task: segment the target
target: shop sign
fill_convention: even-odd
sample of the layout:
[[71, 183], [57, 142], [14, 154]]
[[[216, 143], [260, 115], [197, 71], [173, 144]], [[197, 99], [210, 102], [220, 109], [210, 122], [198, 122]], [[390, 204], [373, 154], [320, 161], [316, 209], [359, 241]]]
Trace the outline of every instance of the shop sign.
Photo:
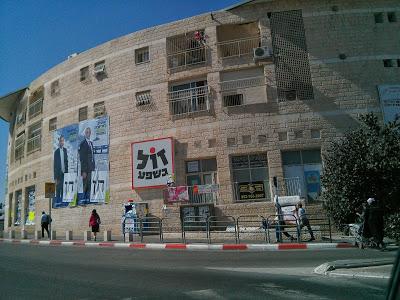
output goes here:
[[253, 183], [245, 182], [241, 182], [238, 184], [239, 194], [239, 200], [251, 200], [264, 199], [266, 198], [264, 186], [264, 182], [262, 181], [251, 182]]

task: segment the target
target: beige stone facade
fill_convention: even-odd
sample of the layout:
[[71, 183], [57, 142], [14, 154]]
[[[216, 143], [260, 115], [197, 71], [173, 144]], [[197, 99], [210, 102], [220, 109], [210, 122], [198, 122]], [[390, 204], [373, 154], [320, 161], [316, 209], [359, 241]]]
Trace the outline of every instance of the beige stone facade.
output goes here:
[[[187, 185], [185, 162], [198, 159], [215, 158], [217, 163], [218, 200], [214, 203], [218, 214], [232, 215], [249, 214], [267, 214], [273, 210], [269, 201], [253, 202], [239, 202], [235, 200], [232, 156], [264, 153], [268, 160], [268, 183], [276, 175], [281, 183], [285, 177], [281, 153], [291, 150], [324, 149], [329, 143], [351, 127], [357, 126], [357, 115], [370, 111], [381, 113], [376, 85], [400, 82], [400, 3], [395, 0], [374, 1], [370, 0], [305, 1], [283, 0], [279, 1], [255, 1], [227, 10], [209, 13], [140, 31], [115, 39], [79, 54], [57, 65], [32, 82], [15, 107], [10, 125], [8, 157], [9, 162], [5, 228], [21, 228], [14, 225], [16, 192], [22, 191], [22, 212], [26, 209], [27, 201], [26, 188], [32, 186], [36, 189], [36, 227], [40, 227], [40, 212], [48, 209], [48, 200], [44, 198], [44, 182], [53, 181], [52, 166], [52, 133], [49, 129], [49, 121], [56, 118], [57, 129], [78, 122], [80, 108], [88, 106], [88, 118], [93, 118], [93, 104], [103, 101], [110, 121], [110, 204], [95, 206], [102, 218], [102, 227], [119, 232], [122, 205], [129, 197], [139, 202], [147, 202], [152, 214], [160, 217], [176, 215], [176, 205], [163, 209], [163, 189], [131, 190], [131, 159], [130, 146], [132, 142], [173, 136], [175, 149], [175, 172], [177, 185]], [[301, 67], [308, 66], [311, 82], [302, 82], [303, 78], [296, 79], [304, 85], [312, 88], [312, 98], [302, 99], [289, 88], [286, 101], [278, 98], [279, 80], [275, 74], [280, 55], [294, 55], [301, 52], [308, 57]], [[190, 108], [188, 113], [178, 116], [175, 106], [171, 104], [171, 86], [207, 80], [207, 104], [205, 109]], [[89, 215], [94, 206], [52, 209], [53, 230], [83, 230], [87, 228]], [[290, 49], [279, 49], [278, 42], [286, 37], [281, 35], [279, 22], [290, 23], [291, 14], [285, 15], [279, 13], [299, 10], [303, 24], [306, 48], [297, 45], [295, 40], [286, 40]], [[40, 147], [31, 152], [25, 138], [22, 154], [15, 158], [18, 134], [28, 129], [37, 122], [41, 123]], [[25, 122], [18, 125], [17, 118], [35, 98], [34, 92], [43, 89], [43, 106], [36, 116], [29, 117], [29, 108]], [[186, 34], [186, 40], [192, 39], [193, 31], [204, 30], [207, 42], [195, 44], [200, 50], [183, 49], [177, 36]], [[273, 50], [272, 58], [254, 60], [252, 43]], [[150, 104], [137, 106], [136, 93], [150, 91]], [[105, 75], [100, 78], [93, 75], [94, 63], [105, 60]], [[149, 60], [138, 64], [137, 49], [149, 48]], [[81, 69], [89, 67], [88, 77], [81, 82]], [[385, 67], [383, 60], [393, 60], [394, 67]], [[389, 22], [387, 13], [395, 13], [396, 19]], [[294, 24], [292, 30], [302, 32], [302, 27]]]

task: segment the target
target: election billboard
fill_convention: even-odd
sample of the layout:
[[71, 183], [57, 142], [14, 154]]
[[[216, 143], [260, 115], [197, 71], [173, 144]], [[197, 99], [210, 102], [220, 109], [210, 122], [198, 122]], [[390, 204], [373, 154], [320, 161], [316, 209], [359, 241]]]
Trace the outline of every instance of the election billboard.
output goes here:
[[68, 206], [85, 205], [91, 203], [107, 203], [109, 200], [109, 124], [108, 117], [103, 117], [84, 121], [77, 124], [73, 124], [57, 130], [54, 132], [53, 141], [53, 174], [56, 187], [56, 192], [53, 202], [53, 208], [59, 208]]
[[173, 139], [169, 137], [167, 138], [163, 138], [138, 142], [134, 142], [131, 144], [132, 166], [132, 189], [166, 187], [168, 179], [174, 170], [174, 160]]

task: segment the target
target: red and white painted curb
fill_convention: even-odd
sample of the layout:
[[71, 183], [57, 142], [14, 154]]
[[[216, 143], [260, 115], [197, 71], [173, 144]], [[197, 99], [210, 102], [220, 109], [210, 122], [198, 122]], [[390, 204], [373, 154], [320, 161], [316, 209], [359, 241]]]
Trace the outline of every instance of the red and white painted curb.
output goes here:
[[145, 249], [166, 250], [170, 249], [175, 250], [223, 250], [256, 251], [268, 251], [291, 250], [318, 250], [327, 249], [350, 248], [355, 247], [349, 243], [292, 243], [270, 244], [194, 244], [172, 243], [133, 243], [111, 242], [97, 242], [75, 241], [45, 240], [32, 240], [4, 239], [0, 239], [0, 242], [19, 244], [31, 244], [35, 245], [58, 246], [96, 247], [119, 248]]

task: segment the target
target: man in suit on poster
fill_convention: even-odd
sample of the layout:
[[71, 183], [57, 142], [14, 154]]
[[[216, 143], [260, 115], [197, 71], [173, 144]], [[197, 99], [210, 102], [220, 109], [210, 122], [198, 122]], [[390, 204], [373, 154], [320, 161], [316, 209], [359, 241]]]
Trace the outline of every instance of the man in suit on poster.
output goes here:
[[54, 160], [53, 158], [54, 164], [53, 163], [54, 171], [54, 176], [56, 187], [56, 197], [61, 200], [63, 196], [64, 174], [68, 172], [68, 159], [67, 150], [64, 146], [64, 142], [65, 142], [64, 136], [61, 135], [58, 140], [59, 142], [59, 146], [55, 152], [54, 153]]
[[79, 153], [81, 168], [81, 174], [83, 182], [83, 188], [84, 198], [88, 199], [90, 197], [91, 187], [91, 174], [95, 169], [94, 150], [92, 141], [90, 140], [91, 132], [90, 127], [87, 127], [84, 132], [85, 138], [80, 144], [79, 149]]

